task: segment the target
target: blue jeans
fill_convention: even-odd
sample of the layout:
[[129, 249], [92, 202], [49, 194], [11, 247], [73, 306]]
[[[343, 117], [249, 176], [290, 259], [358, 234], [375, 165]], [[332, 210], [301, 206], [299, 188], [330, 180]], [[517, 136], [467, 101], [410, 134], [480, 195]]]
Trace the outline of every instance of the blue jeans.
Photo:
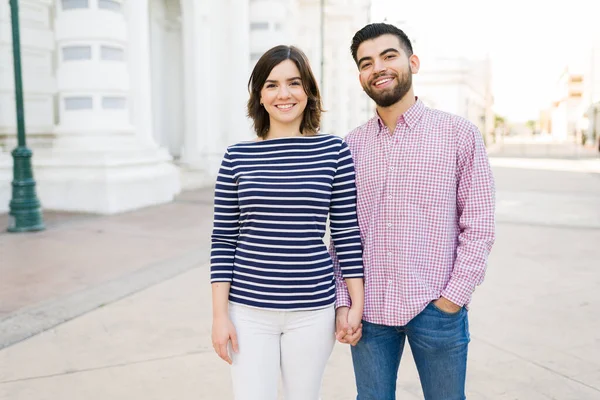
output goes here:
[[397, 374], [406, 337], [410, 345], [423, 389], [425, 400], [464, 400], [468, 343], [470, 342], [467, 311], [464, 307], [456, 314], [449, 314], [439, 309], [431, 303], [405, 326], [389, 326], [374, 324], [363, 321], [363, 335], [357, 345], [351, 348], [358, 393], [357, 400], [395, 400]]

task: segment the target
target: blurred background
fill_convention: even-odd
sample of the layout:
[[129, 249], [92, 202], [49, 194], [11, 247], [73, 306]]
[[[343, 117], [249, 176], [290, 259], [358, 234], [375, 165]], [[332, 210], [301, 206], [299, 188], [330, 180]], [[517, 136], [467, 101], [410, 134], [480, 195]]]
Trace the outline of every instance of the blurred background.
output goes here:
[[[414, 78], [415, 94], [428, 106], [463, 116], [478, 126], [486, 144], [497, 185], [497, 241], [490, 257], [486, 281], [476, 292], [470, 312], [471, 336], [468, 399], [579, 400], [600, 399], [600, 176], [600, 2], [593, 0], [548, 1], [534, 0], [432, 0], [426, 1], [370, 0], [10, 0], [19, 5], [25, 132], [35, 181], [26, 179], [20, 164], [13, 170], [13, 152], [19, 141], [13, 62], [13, 24], [8, 0], [0, 3], [0, 399], [22, 400], [61, 399], [230, 399], [229, 369], [213, 353], [210, 341], [211, 318], [208, 273], [213, 184], [225, 146], [254, 137], [245, 110], [249, 74], [260, 55], [277, 44], [294, 44], [306, 52], [321, 88], [325, 106], [322, 131], [342, 136], [374, 115], [374, 105], [361, 89], [349, 48], [352, 35], [366, 23], [386, 21], [406, 31], [422, 64]], [[353, 399], [355, 392], [349, 349], [337, 344], [323, 382], [323, 399]], [[26, 198], [35, 221], [43, 221], [45, 231], [14, 234], [4, 230], [15, 223], [8, 204]], [[409, 348], [400, 367], [398, 399], [423, 399]], [[36, 184], [34, 193], [18, 183], [15, 176]]]

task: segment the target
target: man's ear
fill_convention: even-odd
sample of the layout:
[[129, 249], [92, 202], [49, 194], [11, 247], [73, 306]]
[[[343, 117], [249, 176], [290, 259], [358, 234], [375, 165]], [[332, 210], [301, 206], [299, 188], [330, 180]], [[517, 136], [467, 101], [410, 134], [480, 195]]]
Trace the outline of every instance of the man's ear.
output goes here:
[[414, 54], [410, 56], [409, 61], [410, 67], [412, 74], [417, 74], [420, 68], [420, 61], [418, 57]]

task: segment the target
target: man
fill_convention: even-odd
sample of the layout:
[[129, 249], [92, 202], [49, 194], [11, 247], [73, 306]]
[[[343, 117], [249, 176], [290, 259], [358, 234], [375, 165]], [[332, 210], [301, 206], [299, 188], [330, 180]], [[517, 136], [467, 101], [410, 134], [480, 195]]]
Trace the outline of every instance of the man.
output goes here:
[[346, 325], [350, 301], [342, 278], [336, 276], [337, 300], [336, 333], [341, 342], [353, 344], [352, 353], [359, 400], [395, 400], [397, 373], [406, 337], [410, 344], [426, 400], [452, 400], [465, 398], [465, 381], [469, 336], [467, 307], [476, 286], [483, 282], [488, 256], [494, 241], [494, 224], [495, 191], [493, 178], [480, 132], [473, 124], [460, 117], [426, 107], [413, 93], [412, 74], [419, 72], [420, 60], [413, 52], [411, 42], [402, 30], [388, 24], [369, 24], [355, 34], [351, 48], [363, 89], [377, 104], [377, 116], [347, 135], [346, 140], [353, 154], [356, 169], [358, 218], [364, 248], [365, 300], [362, 328], [354, 332]]

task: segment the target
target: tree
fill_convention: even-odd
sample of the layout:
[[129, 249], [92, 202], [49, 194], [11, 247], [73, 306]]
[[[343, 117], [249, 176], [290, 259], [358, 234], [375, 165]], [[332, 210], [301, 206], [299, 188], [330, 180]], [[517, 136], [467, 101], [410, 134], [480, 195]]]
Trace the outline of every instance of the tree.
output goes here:
[[495, 122], [494, 127], [496, 128], [505, 126], [506, 122], [505, 118], [499, 115], [495, 115]]

